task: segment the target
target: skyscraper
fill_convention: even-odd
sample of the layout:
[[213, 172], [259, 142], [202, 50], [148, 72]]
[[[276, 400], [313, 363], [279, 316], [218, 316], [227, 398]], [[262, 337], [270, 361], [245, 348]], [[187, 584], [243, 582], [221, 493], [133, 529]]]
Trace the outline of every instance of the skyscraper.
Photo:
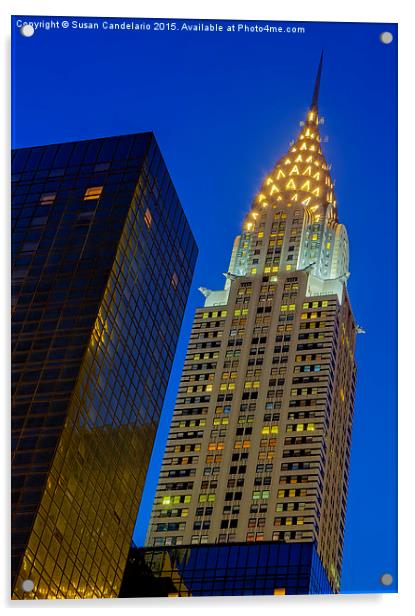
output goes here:
[[347, 291], [349, 256], [347, 231], [339, 221], [331, 173], [322, 151], [318, 102], [323, 57], [321, 57], [311, 103], [299, 134], [263, 182], [234, 244], [223, 290], [200, 289], [205, 297], [205, 305], [196, 311], [154, 503], [147, 544], [154, 547], [184, 545], [265, 542], [313, 543], [334, 592], [339, 591], [345, 521], [356, 371], [354, 355], [356, 328]]
[[118, 595], [193, 272], [197, 253], [196, 244], [152, 132], [133, 135], [19, 149], [13, 152], [12, 263], [12, 598], [68, 598], [113, 597]]

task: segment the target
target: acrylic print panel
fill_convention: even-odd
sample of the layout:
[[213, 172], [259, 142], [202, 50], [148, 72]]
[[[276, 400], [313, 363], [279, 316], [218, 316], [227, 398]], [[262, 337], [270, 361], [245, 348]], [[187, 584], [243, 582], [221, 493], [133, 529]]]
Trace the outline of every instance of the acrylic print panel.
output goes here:
[[12, 23], [13, 154], [12, 159], [12, 370], [12, 492], [11, 595], [15, 599], [358, 593], [397, 592], [396, 463], [396, 88], [397, 28], [395, 24], [269, 22], [165, 19], [14, 16]]

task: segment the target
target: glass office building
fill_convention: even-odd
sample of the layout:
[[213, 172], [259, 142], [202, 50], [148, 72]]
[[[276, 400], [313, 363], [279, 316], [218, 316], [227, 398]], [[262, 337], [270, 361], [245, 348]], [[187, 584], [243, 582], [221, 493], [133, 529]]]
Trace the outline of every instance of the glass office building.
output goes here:
[[138, 134], [14, 150], [12, 160], [12, 565], [12, 598], [77, 598], [114, 597], [118, 595], [181, 324], [197, 255], [196, 244], [153, 134]]
[[159, 548], [132, 548], [129, 557], [120, 593], [120, 597], [153, 596], [191, 596], [329, 594], [332, 590], [314, 544], [310, 543], [294, 543], [262, 542], [260, 543], [240, 543]]

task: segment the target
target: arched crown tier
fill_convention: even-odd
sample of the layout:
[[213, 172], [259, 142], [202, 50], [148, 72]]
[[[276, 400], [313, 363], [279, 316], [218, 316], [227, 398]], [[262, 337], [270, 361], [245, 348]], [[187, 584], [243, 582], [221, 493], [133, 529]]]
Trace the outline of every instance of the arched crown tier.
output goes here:
[[297, 139], [291, 144], [287, 153], [281, 157], [269, 175], [265, 179], [259, 192], [256, 196], [244, 223], [244, 230], [249, 231], [255, 229], [255, 222], [263, 209], [279, 205], [287, 207], [300, 205], [309, 210], [316, 223], [327, 213], [331, 221], [337, 222], [336, 200], [334, 190], [334, 184], [330, 174], [330, 168], [324, 156], [321, 145], [322, 141], [319, 128], [320, 120], [318, 109], [318, 101], [323, 57], [322, 53], [320, 60], [311, 104]]

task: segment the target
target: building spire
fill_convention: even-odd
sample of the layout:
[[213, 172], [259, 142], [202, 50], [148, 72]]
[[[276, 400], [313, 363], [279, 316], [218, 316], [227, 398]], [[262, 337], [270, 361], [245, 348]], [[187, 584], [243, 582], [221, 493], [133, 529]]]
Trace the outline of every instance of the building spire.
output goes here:
[[312, 109], [317, 110], [318, 106], [318, 100], [320, 85], [321, 76], [323, 60], [323, 54], [324, 54], [323, 50], [322, 50], [319, 64], [316, 77], [315, 84], [312, 101], [311, 104], [310, 109]]

